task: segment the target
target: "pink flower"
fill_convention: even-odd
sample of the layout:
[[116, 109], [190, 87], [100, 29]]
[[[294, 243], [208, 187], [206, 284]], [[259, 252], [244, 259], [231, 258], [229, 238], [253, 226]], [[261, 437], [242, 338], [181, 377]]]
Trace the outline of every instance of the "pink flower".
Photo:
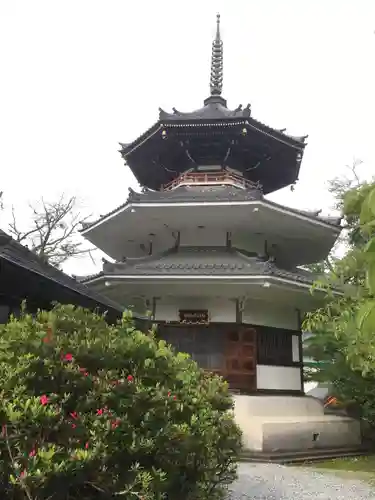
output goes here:
[[72, 361], [73, 359], [73, 355], [70, 353], [68, 353], [64, 355], [63, 358], [64, 361]]
[[6, 436], [6, 434], [7, 428], [5, 424], [3, 424], [2, 427], [1, 436]]
[[31, 458], [36, 456], [36, 450], [34, 449], [32, 449], [29, 454], [30, 459]]
[[77, 425], [73, 423], [72, 425], [71, 423], [71, 426], [74, 430], [77, 426]]
[[47, 396], [46, 395], [42, 395], [40, 398], [40, 402], [43, 406], [48, 404], [49, 400]]
[[171, 392], [169, 390], [168, 395], [169, 398], [171, 396]]
[[135, 379], [134, 378], [132, 375], [128, 375], [127, 378], [128, 381], [131, 382]]
[[89, 374], [87, 370], [85, 369], [87, 368], [80, 367], [79, 370], [84, 376], [88, 376]]
[[26, 476], [26, 472], [27, 472], [25, 468], [22, 472], [21, 470], [20, 477], [22, 478]]
[[88, 449], [89, 447], [89, 442], [86, 442], [85, 445], [85, 449]]
[[120, 419], [115, 419], [117, 420], [114, 420], [111, 424], [112, 429], [115, 429], [120, 425], [121, 421]]
[[74, 420], [77, 420], [78, 419], [78, 415], [77, 412], [71, 412], [70, 415]]
[[173, 395], [173, 400], [176, 400], [177, 398], [176, 394], [174, 397]]
[[97, 413], [98, 417], [99, 416], [103, 415], [103, 409], [98, 409], [96, 413]]

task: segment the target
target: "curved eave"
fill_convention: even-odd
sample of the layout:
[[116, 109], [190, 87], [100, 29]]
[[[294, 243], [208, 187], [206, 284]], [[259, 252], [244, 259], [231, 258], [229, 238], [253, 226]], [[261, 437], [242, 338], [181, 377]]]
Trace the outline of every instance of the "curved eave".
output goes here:
[[274, 129], [251, 117], [245, 118], [234, 118], [213, 119], [177, 120], [160, 120], [156, 123], [130, 144], [121, 144], [122, 148], [120, 151], [124, 159], [125, 159], [141, 146], [157, 134], [161, 129], [185, 128], [190, 129], [200, 127], [226, 127], [243, 126], [258, 132], [293, 148], [303, 151], [306, 145], [305, 140], [307, 136], [301, 137], [296, 137], [290, 136], [278, 130]]
[[[178, 282], [222, 282], [224, 283], [229, 281], [233, 284], [238, 283], [249, 283], [256, 284], [263, 287], [265, 282], [301, 288], [310, 293], [312, 282], [310, 283], [296, 279], [295, 280], [277, 276], [272, 274], [248, 275], [197, 275], [187, 274], [188, 275], [156, 274], [106, 274], [102, 272], [97, 275], [85, 279], [84, 284], [89, 285], [96, 283], [108, 281], [129, 282], [161, 282], [165, 281]], [[322, 293], [327, 293], [323, 290], [317, 288], [313, 292]]]
[[143, 207], [152, 209], [158, 207], [192, 206], [202, 206], [202, 208], [209, 206], [215, 206], [254, 205], [259, 204], [298, 218], [323, 227], [332, 229], [334, 231], [338, 234], [341, 232], [342, 228], [341, 226], [323, 219], [316, 217], [289, 207], [285, 207], [269, 200], [256, 200], [252, 201], [198, 202], [156, 202], [152, 203], [146, 202], [126, 202], [104, 216], [91, 223], [87, 223], [79, 232], [83, 235], [87, 234], [91, 230], [95, 228], [123, 212], [131, 210], [133, 208]]

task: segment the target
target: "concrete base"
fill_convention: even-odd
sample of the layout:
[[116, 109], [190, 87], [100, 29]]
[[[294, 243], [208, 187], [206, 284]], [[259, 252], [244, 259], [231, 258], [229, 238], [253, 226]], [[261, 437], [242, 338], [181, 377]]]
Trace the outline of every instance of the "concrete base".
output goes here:
[[348, 417], [332, 415], [324, 415], [324, 405], [317, 399], [306, 396], [274, 396], [258, 395], [254, 396], [234, 395], [235, 411], [235, 419], [243, 433], [243, 443], [245, 450], [261, 452], [296, 451], [353, 447], [361, 445], [360, 423]]

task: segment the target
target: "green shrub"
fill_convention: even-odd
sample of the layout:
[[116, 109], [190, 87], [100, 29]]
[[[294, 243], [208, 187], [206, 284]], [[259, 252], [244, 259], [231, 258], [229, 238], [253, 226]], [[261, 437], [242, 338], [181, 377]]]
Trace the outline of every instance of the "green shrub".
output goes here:
[[151, 332], [147, 335], [135, 329], [129, 316], [116, 326], [109, 326], [103, 317], [73, 306], [56, 306], [51, 312], [41, 311], [35, 318], [24, 313], [19, 320], [13, 318], [0, 332], [0, 422], [1, 426], [0, 451], [0, 498], [38, 500], [122, 498], [127, 499], [210, 499], [219, 497], [236, 475], [236, 458], [240, 448], [240, 432], [233, 421], [231, 413], [232, 402], [225, 383], [220, 377], [206, 375], [187, 355], [176, 354], [162, 341], [158, 341]]

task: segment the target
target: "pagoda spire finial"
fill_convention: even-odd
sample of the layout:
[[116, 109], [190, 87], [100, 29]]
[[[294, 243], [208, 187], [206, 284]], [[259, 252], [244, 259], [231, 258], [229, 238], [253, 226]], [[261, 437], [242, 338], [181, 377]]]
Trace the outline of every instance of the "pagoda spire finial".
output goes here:
[[211, 72], [210, 83], [210, 90], [211, 96], [220, 96], [222, 92], [223, 80], [223, 43], [221, 39], [220, 30], [220, 14], [217, 14], [217, 25], [216, 36], [212, 44]]

